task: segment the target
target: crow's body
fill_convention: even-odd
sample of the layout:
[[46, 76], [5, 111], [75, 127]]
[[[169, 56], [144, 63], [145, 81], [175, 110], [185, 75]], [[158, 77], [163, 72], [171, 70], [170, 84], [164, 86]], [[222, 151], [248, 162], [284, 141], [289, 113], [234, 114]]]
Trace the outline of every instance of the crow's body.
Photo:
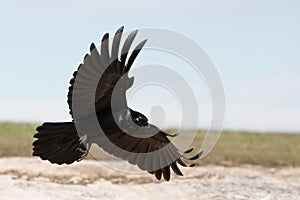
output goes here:
[[[33, 143], [33, 155], [57, 164], [70, 164], [75, 161], [79, 161], [85, 158], [93, 142], [109, 153], [128, 161], [132, 164], [136, 165], [141, 169], [153, 174], [159, 179], [163, 176], [165, 180], [170, 180], [170, 166], [177, 175], [183, 175], [176, 163], [187, 166], [181, 159], [181, 155], [178, 149], [167, 139], [168, 134], [160, 130], [156, 126], [149, 124], [146, 117], [140, 113], [131, 109], [127, 105], [126, 94], [126, 90], [132, 86], [133, 82], [133, 78], [128, 77], [129, 70], [134, 60], [146, 42], [145, 40], [138, 44], [126, 62], [129, 49], [136, 35], [137, 31], [132, 32], [127, 38], [121, 51], [121, 56], [119, 56], [119, 49], [121, 36], [123, 31], [123, 26], [114, 35], [111, 53], [109, 53], [108, 40], [108, 34], [105, 34], [102, 40], [100, 52], [96, 49], [94, 44], [91, 45], [90, 54], [85, 56], [83, 64], [80, 65], [70, 82], [68, 97], [68, 102], [73, 122], [49, 123], [45, 123], [41, 126], [37, 128], [37, 132], [34, 137], [38, 139]], [[97, 121], [102, 129], [104, 134], [99, 133], [96, 125], [92, 123], [92, 107], [95, 108]], [[93, 90], [92, 82], [97, 82], [93, 98], [90, 98], [88, 91]], [[84, 124], [84, 128], [79, 133], [75, 123]], [[199, 153], [198, 155], [190, 159], [195, 159], [199, 157]], [[103, 75], [99, 78], [99, 73]], [[112, 103], [112, 99], [117, 99], [113, 102]]]

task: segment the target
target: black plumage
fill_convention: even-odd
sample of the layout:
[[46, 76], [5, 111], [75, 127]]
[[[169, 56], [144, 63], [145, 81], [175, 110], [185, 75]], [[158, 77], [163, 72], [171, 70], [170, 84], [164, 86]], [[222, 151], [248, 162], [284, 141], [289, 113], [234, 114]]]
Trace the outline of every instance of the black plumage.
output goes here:
[[[167, 136], [172, 136], [160, 130], [154, 125], [148, 123], [148, 119], [140, 113], [129, 108], [127, 104], [126, 95], [126, 90], [132, 86], [134, 81], [134, 77], [129, 78], [128, 73], [134, 61], [145, 44], [147, 40], [141, 41], [134, 49], [129, 56], [129, 50], [137, 34], [137, 30], [129, 34], [120, 51], [120, 43], [123, 32], [123, 27], [118, 29], [113, 38], [111, 52], [109, 50], [109, 33], [105, 34], [101, 40], [100, 53], [93, 42], [90, 46], [90, 54], [85, 55], [83, 64], [80, 64], [78, 70], [74, 72], [73, 77], [70, 81], [70, 85], [67, 100], [73, 121], [72, 122], [50, 123], [45, 123], [37, 128], [37, 133], [33, 136], [38, 139], [33, 142], [33, 155], [57, 164], [68, 164], [84, 159], [87, 155], [92, 143], [95, 143], [109, 153], [125, 160], [154, 175], [159, 181], [162, 177], [169, 182], [171, 174], [170, 166], [175, 174], [181, 176], [183, 175], [177, 164], [184, 166], [188, 166], [181, 160], [182, 156], [180, 152], [170, 141]], [[103, 135], [96, 133], [94, 125], [89, 125], [83, 131], [84, 134], [78, 132], [74, 123], [84, 123], [89, 124], [92, 111], [95, 110], [98, 122], [106, 136], [113, 146], [104, 141]], [[117, 94], [116, 102], [112, 102], [113, 94]], [[191, 158], [191, 160], [199, 158], [200, 154]], [[184, 152], [189, 154], [193, 149]], [[113, 117], [117, 115], [117, 120]], [[120, 128], [124, 126], [126, 130]], [[76, 99], [80, 96], [79, 100]]]

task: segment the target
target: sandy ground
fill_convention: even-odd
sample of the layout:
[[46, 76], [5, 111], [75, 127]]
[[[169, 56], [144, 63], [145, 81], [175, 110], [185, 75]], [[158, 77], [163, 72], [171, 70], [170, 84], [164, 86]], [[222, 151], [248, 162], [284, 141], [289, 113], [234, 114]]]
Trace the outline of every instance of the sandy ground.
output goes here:
[[[208, 199], [263, 199], [267, 200], [276, 199], [300, 200], [300, 168], [286, 168], [278, 169], [255, 166], [230, 167], [214, 166], [207, 166], [191, 168], [183, 168], [184, 177], [179, 177], [173, 176], [170, 182], [156, 181], [152, 176], [145, 173], [127, 173], [114, 170], [104, 166], [102, 162], [94, 161], [84, 161], [68, 166], [59, 166], [50, 164], [37, 158], [0, 158], [0, 200], [7, 200], [18, 199], [27, 200], [35, 199], [52, 200], [85, 199], [89, 200], [100, 199], [153, 199], [157, 200], [162, 199], [199, 199], [203, 200]], [[117, 162], [106, 162], [105, 165], [127, 165], [123, 162]]]

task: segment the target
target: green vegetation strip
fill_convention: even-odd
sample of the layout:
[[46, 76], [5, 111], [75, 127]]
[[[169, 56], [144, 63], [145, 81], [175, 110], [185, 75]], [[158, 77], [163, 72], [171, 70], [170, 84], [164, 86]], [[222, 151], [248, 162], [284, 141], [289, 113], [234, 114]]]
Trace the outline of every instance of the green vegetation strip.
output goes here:
[[[242, 164], [251, 164], [271, 167], [290, 166], [300, 166], [300, 134], [256, 133], [224, 131], [212, 152], [204, 159], [199, 160], [197, 164], [200, 165], [213, 164], [234, 166]], [[34, 141], [33, 137], [37, 124], [15, 123], [0, 123], [0, 157], [23, 156], [31, 156], [32, 152], [32, 142]], [[203, 131], [199, 131], [192, 146], [199, 146], [203, 140], [205, 132]], [[180, 133], [187, 137], [191, 135], [188, 131]]]

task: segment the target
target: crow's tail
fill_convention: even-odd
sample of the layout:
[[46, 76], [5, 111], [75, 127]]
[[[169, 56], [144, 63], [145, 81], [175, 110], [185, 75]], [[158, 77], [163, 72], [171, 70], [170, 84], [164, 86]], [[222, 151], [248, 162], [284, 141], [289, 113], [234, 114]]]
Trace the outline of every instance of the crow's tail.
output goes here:
[[38, 156], [44, 160], [48, 160], [52, 163], [61, 164], [70, 164], [75, 161], [79, 161], [86, 157], [88, 153], [90, 144], [89, 146], [86, 142], [87, 138], [88, 137], [84, 136], [80, 137], [77, 132], [75, 126], [73, 122], [64, 122], [60, 123], [45, 123], [41, 126], [37, 127], [37, 133], [33, 136], [38, 139], [33, 142], [33, 156]]

